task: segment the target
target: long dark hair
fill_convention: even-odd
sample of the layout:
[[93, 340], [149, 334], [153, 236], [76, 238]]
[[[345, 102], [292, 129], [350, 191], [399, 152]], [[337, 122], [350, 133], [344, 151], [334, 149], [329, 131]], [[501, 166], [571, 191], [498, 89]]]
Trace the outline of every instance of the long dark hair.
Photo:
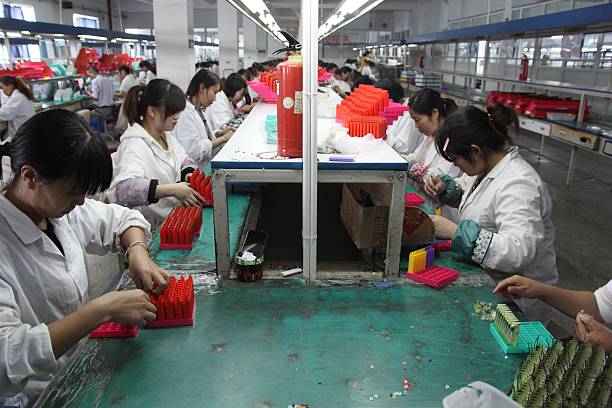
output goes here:
[[11, 159], [11, 169], [14, 174], [18, 175], [25, 164], [34, 167], [43, 180], [49, 182], [69, 177], [72, 184], [71, 191], [76, 194], [94, 194], [105, 190], [110, 186], [112, 178], [112, 161], [106, 145], [101, 139], [90, 132], [83, 119], [75, 113], [64, 109], [53, 109], [37, 114], [22, 124], [11, 142], [3, 145], [1, 151], [2, 155], [8, 155]]
[[510, 125], [518, 130], [518, 119], [515, 111], [497, 103], [487, 106], [486, 112], [473, 106], [462, 107], [447, 117], [438, 128], [436, 136], [436, 144], [438, 152], [448, 161], [453, 161], [453, 158], [460, 156], [472, 163], [472, 159], [470, 145], [480, 146], [486, 157], [489, 153], [501, 151], [508, 145], [513, 144], [509, 131]]
[[445, 118], [456, 110], [457, 106], [455, 102], [448, 98], [442, 98], [438, 91], [428, 88], [423, 88], [411, 96], [408, 104], [412, 112], [430, 117], [433, 113], [433, 109], [437, 109], [441, 117]]
[[32, 101], [35, 100], [33, 92], [29, 85], [24, 82], [21, 78], [10, 76], [9, 75], [0, 77], [0, 82], [5, 85], [12, 85], [16, 89], [20, 91], [26, 98]]
[[237, 73], [232, 73], [234, 74], [229, 75], [225, 81], [223, 85], [223, 90], [226, 95], [230, 100], [236, 93], [242, 89], [247, 88], [247, 84], [245, 80]]
[[220, 81], [218, 76], [210, 70], [203, 69], [198, 71], [191, 80], [189, 85], [187, 89], [186, 96], [192, 97], [198, 94], [200, 89], [201, 84], [204, 84], [204, 87], [208, 89], [209, 88], [218, 84]]
[[126, 96], [123, 106], [123, 111], [130, 125], [137, 123], [141, 125], [149, 106], [156, 108], [163, 108], [164, 119], [184, 110], [186, 103], [183, 91], [176, 85], [165, 79], [154, 79], [145, 86], [135, 86], [131, 88]]

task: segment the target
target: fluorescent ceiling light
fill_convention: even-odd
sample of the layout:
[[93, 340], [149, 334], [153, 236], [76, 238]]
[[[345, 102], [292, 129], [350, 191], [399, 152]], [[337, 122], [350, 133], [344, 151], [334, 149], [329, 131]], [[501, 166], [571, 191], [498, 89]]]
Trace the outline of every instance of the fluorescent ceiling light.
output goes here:
[[13, 38], [17, 38], [22, 37], [21, 33], [17, 32], [13, 32], [9, 31], [7, 32], [7, 36]]
[[319, 27], [318, 34], [320, 40], [335, 31], [350, 23], [359, 17], [368, 12], [385, 0], [376, 0], [372, 1], [368, 4], [367, 0], [343, 0], [334, 11], [324, 24]]
[[414, 48], [418, 47], [418, 44], [407, 44], [407, 47], [410, 48]]
[[31, 33], [30, 31], [24, 30], [20, 32], [22, 33], [20, 34], [26, 35], [30, 35]]
[[91, 35], [78, 35], [78, 36], [81, 40], [85, 39], [90, 40], [96, 40], [107, 41], [108, 39], [107, 37]]
[[555, 36], [551, 36], [550, 39], [554, 39], [555, 40], [564, 38], [563, 37], [563, 35], [553, 35]]
[[272, 36], [281, 41], [286, 41], [280, 34], [280, 28], [268, 8], [262, 0], [226, 0], [243, 14], [263, 29]]

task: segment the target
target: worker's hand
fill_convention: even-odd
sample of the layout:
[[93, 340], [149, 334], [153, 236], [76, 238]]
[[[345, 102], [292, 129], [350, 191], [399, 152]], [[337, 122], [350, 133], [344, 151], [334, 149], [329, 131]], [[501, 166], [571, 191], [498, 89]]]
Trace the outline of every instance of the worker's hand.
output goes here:
[[253, 106], [251, 105], [245, 105], [240, 108], [243, 113], [248, 113], [252, 110]]
[[158, 294], [166, 288], [169, 283], [171, 277], [170, 273], [158, 267], [150, 258], [147, 249], [140, 245], [136, 245], [131, 248], [128, 261], [130, 273], [137, 287], [148, 293], [151, 292]]
[[530, 298], [539, 298], [541, 294], [542, 283], [536, 281], [520, 275], [514, 275], [499, 282], [493, 291], [501, 297], [507, 299]]
[[185, 182], [180, 182], [173, 185], [173, 196], [179, 200], [185, 205], [191, 207], [199, 206], [203, 205], [204, 201], [201, 195], [191, 188], [189, 184]]
[[576, 333], [579, 340], [583, 342], [588, 343], [594, 346], [602, 346], [606, 352], [612, 351], [612, 331], [593, 317], [585, 313], [582, 309], [576, 316]]
[[436, 198], [446, 190], [446, 184], [442, 180], [435, 176], [427, 177], [424, 182], [423, 187], [424, 191], [432, 198]]
[[435, 230], [435, 234], [436, 238], [443, 239], [450, 239], [454, 236], [456, 231], [458, 227], [455, 223], [448, 219], [441, 216], [433, 215], [430, 218], [434, 224]]
[[90, 306], [95, 308], [103, 318], [103, 322], [114, 321], [118, 323], [141, 326], [145, 326], [147, 322], [155, 319], [157, 309], [149, 300], [149, 295], [139, 289], [119, 291], [113, 291], [105, 294], [97, 298], [90, 302]]
[[232, 127], [231, 129], [230, 127], [229, 131], [228, 131], [221, 137], [224, 142], [225, 142], [229, 141], [234, 134], [235, 132]]

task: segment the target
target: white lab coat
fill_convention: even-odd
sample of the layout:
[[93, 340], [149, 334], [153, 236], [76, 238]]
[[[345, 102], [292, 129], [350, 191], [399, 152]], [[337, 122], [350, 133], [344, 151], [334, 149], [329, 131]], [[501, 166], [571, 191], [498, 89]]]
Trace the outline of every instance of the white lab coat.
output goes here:
[[406, 156], [414, 152], [422, 143], [425, 137], [417, 128], [415, 123], [407, 111], [402, 116], [397, 119], [394, 123], [387, 128], [387, 135], [386, 142], [398, 153], [404, 156]]
[[65, 216], [50, 221], [64, 250], [64, 256], [52, 241], [31, 220], [0, 193], [0, 243], [2, 250], [0, 265], [0, 405], [25, 406], [33, 401], [67, 359], [70, 352], [58, 360], [54, 357], [47, 325], [65, 317], [78, 310], [87, 303], [88, 279], [85, 265], [84, 252], [99, 254], [120, 250], [120, 235], [128, 228], [134, 226], [144, 229], [150, 241], [149, 225], [139, 212], [115, 205], [110, 205], [89, 199]]
[[[547, 284], [556, 284], [558, 280], [554, 242], [554, 228], [551, 217], [552, 203], [546, 188], [537, 172], [521, 156], [515, 146], [485, 177], [475, 189], [469, 193], [477, 179], [464, 176], [458, 181], [465, 191], [459, 208], [461, 220], [474, 220], [480, 227], [484, 245], [488, 244], [486, 237], [487, 232], [493, 234], [483, 259], [473, 259], [487, 269], [506, 274], [520, 274]], [[551, 310], [543, 302], [531, 299], [519, 299], [514, 301], [523, 309], [528, 319], [549, 322]]]
[[215, 101], [207, 108], [205, 113], [207, 121], [214, 135], [224, 127], [229, 122], [236, 118], [236, 115], [232, 104], [225, 93], [226, 92], [221, 91], [216, 94]]
[[[165, 150], [141, 125], [135, 123], [125, 131], [120, 140], [120, 144], [113, 162], [113, 169], [114, 177], [110, 187], [107, 191], [107, 196], [110, 202], [117, 202], [116, 188], [119, 183], [126, 180], [137, 179], [158, 180], [159, 185], [181, 182], [181, 167], [188, 157], [183, 148], [169, 132], [165, 134], [169, 149]], [[175, 206], [179, 204], [179, 200], [174, 197], [160, 198], [157, 203], [136, 207], [155, 228], [167, 217]]]
[[[462, 171], [452, 163], [444, 159], [437, 151], [434, 137], [426, 137], [414, 152], [405, 156], [408, 162], [410, 167], [416, 164], [423, 165], [428, 167], [427, 175], [424, 179], [430, 176], [438, 176], [442, 174], [447, 174], [453, 178], [456, 178], [462, 175]], [[440, 205], [441, 215], [455, 222], [459, 222], [459, 211], [455, 208], [445, 205]], [[412, 184], [414, 188], [421, 192], [421, 196], [425, 199], [426, 203], [434, 208], [439, 204], [436, 201], [422, 191], [422, 186], [417, 183], [413, 180], [409, 178], [408, 182]]]
[[204, 171], [213, 154], [212, 141], [209, 139], [204, 122], [196, 110], [192, 102], [188, 100], [185, 109], [181, 114], [175, 128], [171, 133], [184, 149], [188, 156], [195, 160], [200, 170]]
[[329, 80], [329, 82], [328, 82], [331, 87], [338, 86], [338, 87], [341, 91], [345, 93], [349, 93], [351, 92], [351, 88], [349, 84], [345, 81], [336, 79], [333, 75]]
[[7, 140], [12, 140], [20, 126], [35, 114], [32, 102], [22, 93], [18, 90], [16, 88], [2, 105], [0, 108], [0, 120], [8, 121]]
[[140, 72], [139, 70], [139, 80], [141, 84], [148, 85], [150, 81], [157, 78], [156, 74], [155, 74], [151, 71], [146, 71], [141, 70]]

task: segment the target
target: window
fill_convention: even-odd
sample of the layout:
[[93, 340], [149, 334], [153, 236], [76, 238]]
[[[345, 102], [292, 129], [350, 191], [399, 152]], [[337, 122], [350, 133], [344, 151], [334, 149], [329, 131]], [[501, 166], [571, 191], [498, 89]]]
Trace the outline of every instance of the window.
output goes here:
[[124, 31], [129, 34], [146, 35], [150, 35], [152, 34], [152, 30], [150, 29], [130, 28], [126, 28]]
[[600, 63], [600, 68], [612, 68], [612, 33], [606, 33], [604, 36], [603, 43], [601, 48]]
[[581, 61], [576, 61], [581, 59], [581, 50], [583, 42], [584, 34], [580, 34], [576, 35], [564, 35], [562, 42], [561, 57], [566, 60], [566, 67], [581, 67], [583, 66]]
[[34, 7], [30, 5], [20, 4], [16, 4], [6, 4], [2, 5], [1, 9], [2, 13], [1, 17], [8, 18], [18, 19], [28, 21], [36, 21]]
[[561, 55], [563, 36], [561, 35], [556, 35], [550, 37], [542, 38], [541, 52], [541, 57], [540, 64], [544, 66], [558, 67], [562, 67]]
[[531, 38], [532, 39], [521, 39], [517, 40], [517, 52], [515, 58], [521, 59], [524, 53], [529, 59], [533, 59], [535, 48], [535, 39]]
[[74, 13], [73, 16], [73, 25], [76, 27], [80, 27], [93, 28], [98, 29], [99, 27], [99, 19], [96, 17], [78, 14]]

